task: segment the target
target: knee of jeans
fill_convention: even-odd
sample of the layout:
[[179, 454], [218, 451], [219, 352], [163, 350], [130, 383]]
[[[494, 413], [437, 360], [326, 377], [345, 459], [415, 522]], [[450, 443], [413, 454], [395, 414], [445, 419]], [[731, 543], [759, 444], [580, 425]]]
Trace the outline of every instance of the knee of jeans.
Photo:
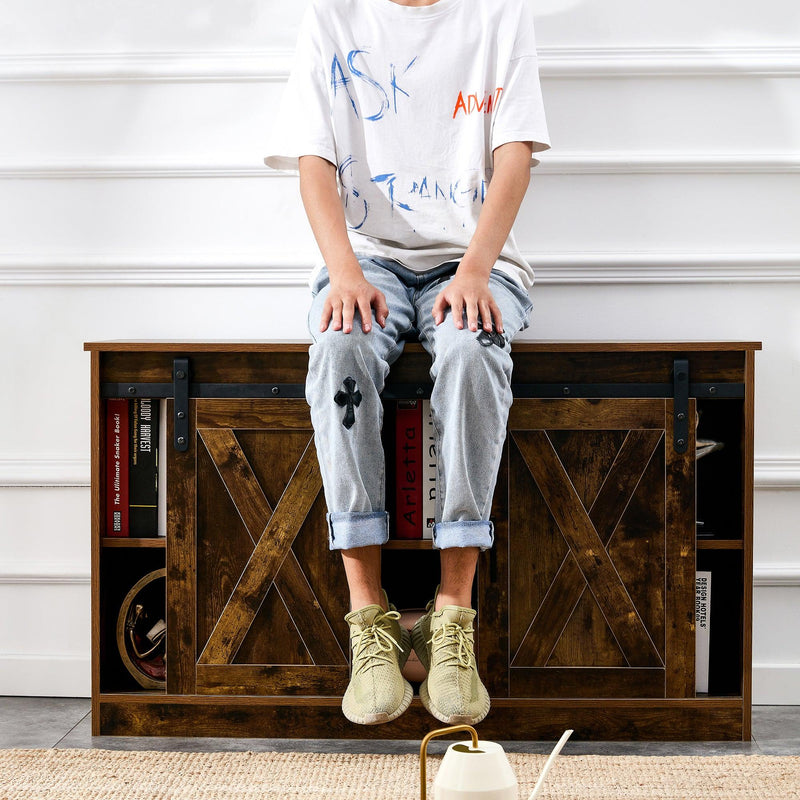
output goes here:
[[382, 360], [374, 348], [375, 338], [372, 333], [365, 334], [359, 325], [349, 333], [334, 330], [330, 328], [319, 335], [309, 351], [310, 364], [320, 365], [325, 364], [332, 366], [346, 366], [350, 368], [366, 368], [369, 373], [373, 375], [373, 367]]
[[496, 332], [489, 334], [483, 331], [472, 331], [465, 328], [448, 332], [436, 346], [436, 360], [439, 364], [439, 372], [444, 368], [450, 371], [454, 370], [477, 377], [486, 376], [506, 376], [510, 379], [511, 365], [510, 348], [505, 338]]

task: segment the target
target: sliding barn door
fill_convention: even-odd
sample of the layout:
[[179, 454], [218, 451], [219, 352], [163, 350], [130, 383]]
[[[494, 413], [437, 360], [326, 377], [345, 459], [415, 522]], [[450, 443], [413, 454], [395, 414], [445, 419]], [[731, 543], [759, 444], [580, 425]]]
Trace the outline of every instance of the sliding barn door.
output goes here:
[[192, 399], [194, 427], [189, 453], [171, 457], [185, 468], [169, 475], [180, 484], [168, 490], [181, 519], [175, 519], [176, 546], [182, 551], [170, 560], [174, 576], [186, 579], [169, 602], [184, 638], [192, 640], [193, 663], [178, 666], [180, 690], [200, 693], [270, 695], [341, 695], [347, 684], [347, 595], [340, 557], [328, 550], [324, 501], [308, 407], [304, 400], [252, 400]]
[[[507, 447], [507, 536], [498, 560], [507, 567], [508, 672], [504, 676], [509, 696], [554, 697], [694, 697], [694, 588], [695, 566], [694, 452], [693, 432], [684, 454], [677, 453], [673, 441], [671, 399], [521, 399], [511, 409]], [[689, 418], [694, 419], [694, 400], [690, 401]]]

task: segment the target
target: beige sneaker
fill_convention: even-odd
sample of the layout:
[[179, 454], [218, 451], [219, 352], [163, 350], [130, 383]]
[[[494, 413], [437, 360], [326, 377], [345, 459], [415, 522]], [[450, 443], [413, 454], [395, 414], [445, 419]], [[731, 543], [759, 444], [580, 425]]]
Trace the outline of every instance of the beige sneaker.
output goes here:
[[449, 725], [466, 724], [476, 724], [485, 718], [490, 708], [489, 694], [479, 678], [474, 652], [474, 631], [472, 623], [477, 613], [472, 609], [449, 605], [437, 612], [433, 612], [433, 601], [428, 606], [428, 613], [417, 622], [412, 631], [412, 639], [415, 651], [428, 671], [428, 676], [420, 687], [420, 699], [427, 710], [439, 720]]
[[370, 605], [344, 616], [349, 625], [352, 660], [350, 681], [342, 701], [342, 710], [347, 719], [358, 724], [370, 725], [388, 722], [396, 718], [408, 708], [413, 694], [412, 686], [402, 677], [401, 670], [411, 650], [410, 634], [398, 622], [400, 615], [392, 605], [387, 613], [378, 605]]

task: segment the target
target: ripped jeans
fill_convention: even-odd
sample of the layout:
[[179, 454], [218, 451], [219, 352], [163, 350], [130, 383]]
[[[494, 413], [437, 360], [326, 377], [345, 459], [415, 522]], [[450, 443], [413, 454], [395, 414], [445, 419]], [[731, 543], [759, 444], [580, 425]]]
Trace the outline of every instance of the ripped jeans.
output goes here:
[[434, 299], [455, 273], [457, 262], [446, 263], [423, 274], [414, 273], [397, 262], [374, 258], [359, 258], [366, 279], [385, 295], [389, 311], [385, 329], [374, 322], [369, 333], [363, 333], [357, 308], [351, 333], [329, 329], [322, 333], [318, 330], [330, 279], [324, 267], [314, 282], [307, 326], [314, 341], [310, 349], [306, 389], [325, 494], [330, 550], [385, 544], [389, 536], [389, 516], [385, 509], [385, 463], [381, 437], [383, 407], [380, 396], [392, 363], [400, 356], [406, 339], [416, 334], [432, 358], [430, 376], [434, 383], [431, 399], [431, 411], [437, 438], [438, 469], [433, 544], [435, 548], [468, 547], [491, 548], [495, 535], [489, 518], [511, 402], [511, 339], [527, 326], [532, 304], [525, 290], [497, 270], [491, 272], [489, 287], [502, 315], [504, 334], [469, 331], [464, 313], [464, 329], [456, 329], [449, 307], [443, 322], [437, 326], [431, 316]]

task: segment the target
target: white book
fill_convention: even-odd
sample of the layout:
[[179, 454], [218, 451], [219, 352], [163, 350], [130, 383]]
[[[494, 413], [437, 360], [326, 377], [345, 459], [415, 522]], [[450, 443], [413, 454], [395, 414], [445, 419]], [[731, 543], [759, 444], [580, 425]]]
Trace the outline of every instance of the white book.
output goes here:
[[167, 407], [167, 398], [161, 398], [159, 405], [159, 438], [157, 456], [157, 532], [159, 536], [165, 537], [167, 532]]
[[696, 662], [695, 666], [696, 684], [696, 693], [708, 693], [709, 667], [710, 618], [711, 580], [711, 571], [696, 571], [696, 578]]
[[437, 459], [435, 430], [431, 413], [430, 399], [422, 399], [423, 452], [423, 491], [422, 514], [423, 528], [422, 539], [432, 539], [436, 508]]

